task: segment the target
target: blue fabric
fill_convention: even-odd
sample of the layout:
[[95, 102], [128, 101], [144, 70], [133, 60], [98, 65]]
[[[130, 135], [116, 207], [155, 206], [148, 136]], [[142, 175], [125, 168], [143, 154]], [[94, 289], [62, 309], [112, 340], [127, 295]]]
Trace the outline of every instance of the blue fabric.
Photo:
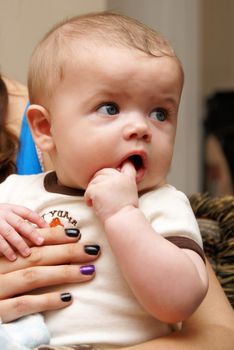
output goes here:
[[[43, 344], [49, 344], [50, 340], [50, 335], [44, 320], [43, 316], [40, 314], [34, 314], [25, 316], [15, 321], [0, 325], [0, 345], [5, 345], [4, 341], [9, 344], [10, 343], [12, 347], [9, 347], [10, 350], [16, 349], [17, 350], [25, 350], [32, 349], [39, 346]], [[0, 347], [1, 350], [6, 350], [8, 348], [4, 347]]]
[[29, 348], [27, 348], [24, 346], [16, 343], [11, 337], [4, 329], [0, 323], [0, 349], [9, 350], [29, 350]]
[[27, 120], [26, 114], [27, 108], [26, 109], [23, 118], [20, 136], [19, 143], [19, 150], [17, 156], [16, 162], [17, 172], [18, 174], [23, 175], [37, 174], [42, 172], [42, 170], [38, 157], [36, 149], [31, 133]]

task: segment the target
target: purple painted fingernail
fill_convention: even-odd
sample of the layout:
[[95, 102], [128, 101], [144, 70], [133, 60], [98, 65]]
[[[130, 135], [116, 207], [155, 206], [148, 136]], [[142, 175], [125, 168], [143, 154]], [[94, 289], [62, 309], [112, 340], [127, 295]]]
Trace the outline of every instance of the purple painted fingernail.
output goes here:
[[95, 271], [95, 266], [93, 265], [83, 265], [85, 266], [81, 266], [80, 269], [81, 274], [86, 275], [92, 275]]

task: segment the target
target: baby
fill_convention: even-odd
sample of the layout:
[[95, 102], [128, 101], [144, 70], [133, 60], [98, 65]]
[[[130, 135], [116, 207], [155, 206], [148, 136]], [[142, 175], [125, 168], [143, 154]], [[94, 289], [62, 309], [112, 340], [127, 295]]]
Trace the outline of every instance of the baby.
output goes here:
[[[13, 175], [0, 185], [1, 202], [19, 206], [23, 204], [40, 215], [50, 226], [58, 225], [80, 229], [83, 242], [98, 242], [102, 248], [102, 255], [96, 264], [97, 275], [91, 284], [69, 285], [73, 298], [73, 304], [63, 310], [46, 312], [44, 316], [53, 345], [92, 344], [100, 348], [127, 346], [168, 334], [195, 311], [205, 296], [208, 284], [200, 233], [188, 200], [185, 195], [167, 183], [166, 178], [170, 168], [175, 140], [178, 111], [183, 83], [183, 72], [180, 62], [169, 45], [160, 34], [133, 19], [115, 13], [96, 13], [73, 18], [58, 25], [49, 32], [37, 46], [30, 61], [28, 84], [30, 103], [27, 114], [32, 133], [37, 147], [44, 152], [48, 152], [53, 162], [55, 171], [43, 174], [27, 176]], [[87, 273], [94, 273], [94, 267], [87, 267]], [[62, 286], [56, 286], [53, 290], [60, 290]], [[17, 234], [12, 228], [11, 237]]]

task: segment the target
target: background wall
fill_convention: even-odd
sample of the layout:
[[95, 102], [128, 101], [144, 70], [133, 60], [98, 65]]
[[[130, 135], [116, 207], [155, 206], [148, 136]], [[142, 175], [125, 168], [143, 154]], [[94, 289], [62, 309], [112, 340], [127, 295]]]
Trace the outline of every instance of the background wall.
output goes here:
[[203, 36], [202, 37], [202, 84], [204, 97], [205, 96], [209, 95], [218, 89], [234, 89], [234, 20], [233, 22], [234, 14], [234, 0], [204, 0], [203, 6], [202, 17]]
[[107, 9], [118, 11], [136, 18], [162, 32], [169, 40], [183, 63], [186, 79], [181, 103], [176, 146], [172, 168], [169, 178], [171, 183], [189, 194], [201, 190], [201, 170], [202, 138], [201, 119], [203, 115], [203, 105], [204, 97], [219, 86], [233, 86], [234, 78], [234, 44], [233, 37], [234, 25], [232, 20], [234, 12], [234, 1], [228, 0], [109, 0], [0, 0], [0, 70], [6, 75], [23, 83], [26, 83], [26, 76], [28, 60], [34, 47], [43, 34], [50, 29], [52, 25], [65, 18], [76, 14]]
[[23, 83], [26, 83], [28, 61], [32, 51], [37, 43], [41, 38], [53, 25], [67, 17], [92, 11], [100, 11], [106, 9], [106, 0], [94, 0], [90, 1], [84, 0], [0, 0], [0, 69], [5, 74]]

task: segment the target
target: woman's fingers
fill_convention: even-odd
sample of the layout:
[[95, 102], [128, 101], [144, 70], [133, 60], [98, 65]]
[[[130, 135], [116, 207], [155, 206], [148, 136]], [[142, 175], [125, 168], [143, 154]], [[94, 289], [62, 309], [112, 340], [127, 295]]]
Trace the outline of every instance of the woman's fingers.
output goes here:
[[[40, 245], [44, 243], [44, 245], [62, 244], [79, 240], [80, 236], [79, 229], [73, 228], [69, 228], [65, 229], [62, 227], [49, 228], [47, 223], [36, 213], [24, 207], [15, 205], [0, 204], [1, 213], [0, 220], [0, 252], [7, 257], [11, 261], [17, 259], [14, 250], [18, 250], [22, 256], [27, 257], [31, 252], [30, 247], [34, 245]], [[35, 225], [36, 225], [40, 228], [36, 229]]]
[[[95, 266], [91, 264], [86, 265], [72, 265], [50, 266], [42, 266], [26, 268], [26, 269], [9, 273], [1, 276], [0, 299], [8, 298], [17, 295], [39, 288], [44, 287], [55, 285], [60, 285], [70, 283], [77, 283], [86, 282], [92, 279], [95, 275]], [[0, 307], [2, 302], [0, 301]], [[0, 315], [1, 317], [1, 310]]]
[[[58, 227], [44, 228], [37, 228], [35, 229], [42, 238], [43, 236], [43, 244], [44, 246], [48, 245], [66, 244], [64, 243], [76, 242], [81, 239], [81, 234], [79, 229], [77, 228], [65, 228], [61, 226], [56, 226]], [[29, 240], [25, 239], [25, 240], [31, 248], [32, 244]]]
[[74, 263], [85, 263], [94, 261], [99, 256], [100, 252], [100, 248], [98, 245], [94, 244], [69, 243], [69, 244], [54, 245], [53, 247], [49, 246], [35, 247], [31, 248], [31, 254], [29, 257], [23, 258], [20, 255], [15, 261], [11, 262], [2, 257], [0, 259], [0, 273], [5, 274], [10, 272], [24, 269], [33, 266], [41, 266], [56, 265]]
[[[64, 229], [63, 227], [59, 226], [54, 228], [35, 229], [35, 230], [43, 240], [43, 245], [50, 245], [63, 244], [71, 242], [76, 242], [81, 238], [81, 234], [79, 230], [79, 229], [74, 228], [70, 228]], [[0, 236], [0, 252], [1, 250], [2, 252], [4, 248], [4, 254], [0, 254], [0, 256], [5, 255], [9, 260], [14, 261], [16, 258], [16, 252], [13, 252], [13, 253], [15, 257], [12, 257], [11, 254], [12, 250], [9, 245], [5, 240], [6, 239], [1, 239], [1, 234]], [[24, 240], [27, 244], [30, 247], [34, 246], [31, 241], [26, 238], [24, 238]], [[32, 252], [30, 248], [30, 252], [31, 253]], [[28, 256], [29, 254], [25, 255]], [[7, 252], [8, 254], [5, 253]]]
[[71, 294], [65, 291], [61, 293], [57, 292], [38, 295], [26, 295], [5, 300], [0, 301], [0, 316], [3, 323], [9, 322], [29, 314], [51, 310], [60, 309], [65, 307], [72, 303], [72, 299]]
[[76, 242], [81, 238], [81, 234], [79, 229], [77, 228], [66, 228], [59, 226], [51, 228], [36, 229], [36, 231], [44, 238], [44, 242], [43, 245], [52, 245], [63, 244], [71, 242]]

